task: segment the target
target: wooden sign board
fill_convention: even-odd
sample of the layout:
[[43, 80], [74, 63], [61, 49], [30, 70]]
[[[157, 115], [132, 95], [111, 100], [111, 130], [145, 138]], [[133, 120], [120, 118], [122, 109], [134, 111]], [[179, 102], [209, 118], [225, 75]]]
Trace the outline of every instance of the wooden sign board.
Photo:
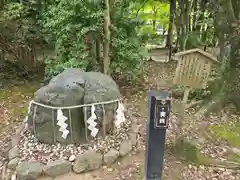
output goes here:
[[182, 85], [188, 87], [194, 88], [205, 89], [207, 85], [208, 80], [212, 65], [213, 62], [218, 62], [216, 58], [210, 54], [199, 49], [191, 49], [193, 50], [189, 50], [178, 53], [175, 54], [175, 56], [178, 61], [178, 62], [173, 83], [175, 84]]

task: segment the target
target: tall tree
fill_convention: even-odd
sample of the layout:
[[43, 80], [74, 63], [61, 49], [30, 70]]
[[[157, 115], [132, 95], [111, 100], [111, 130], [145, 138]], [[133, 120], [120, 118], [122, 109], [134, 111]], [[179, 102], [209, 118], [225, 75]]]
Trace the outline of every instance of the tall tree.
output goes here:
[[197, 21], [197, 17], [198, 5], [198, 0], [193, 0], [192, 7], [193, 12], [192, 25], [192, 31], [196, 30]]
[[168, 46], [172, 46], [173, 40], [173, 32], [174, 20], [174, 16], [176, 8], [176, 0], [170, 0], [170, 10], [169, 23], [168, 32], [167, 41], [166, 45]]
[[199, 116], [203, 116], [204, 114], [208, 112], [217, 105], [224, 105], [226, 102], [233, 101], [240, 112], [240, 99], [239, 101], [240, 93], [240, 42], [240, 9], [238, 8], [240, 4], [239, 0], [211, 0], [211, 7], [213, 11], [214, 26], [218, 37], [220, 42], [220, 58], [222, 66], [221, 71], [222, 69], [222, 78], [216, 81], [215, 88], [215, 95], [210, 103], [205, 107], [201, 109], [198, 113]]
[[109, 0], [105, 0], [105, 4], [104, 19], [104, 32], [105, 38], [104, 36], [103, 53], [103, 58], [104, 72], [105, 74], [109, 74], [110, 64], [109, 50], [110, 46], [110, 23], [111, 25], [110, 19], [110, 15]]

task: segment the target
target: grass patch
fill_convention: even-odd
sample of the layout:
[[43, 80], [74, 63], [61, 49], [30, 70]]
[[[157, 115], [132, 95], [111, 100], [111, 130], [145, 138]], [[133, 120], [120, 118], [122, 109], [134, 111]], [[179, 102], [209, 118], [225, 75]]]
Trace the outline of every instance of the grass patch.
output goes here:
[[17, 86], [12, 88], [11, 90], [14, 94], [15, 93], [21, 92], [23, 95], [28, 96], [32, 96], [36, 90], [40, 88], [40, 85], [39, 84], [35, 84], [29, 85], [31, 84], [25, 84], [27, 85]]
[[7, 123], [17, 122], [18, 121], [22, 121], [22, 118], [26, 116], [27, 110], [28, 104], [29, 106], [29, 101], [33, 96], [34, 92], [40, 87], [40, 84], [34, 83], [36, 84], [26, 84], [19, 86], [15, 86], [8, 89], [4, 89], [0, 90], [0, 102], [1, 100], [4, 104], [4, 107], [8, 109], [7, 110], [9, 113], [9, 119], [7, 120], [8, 119], [1, 120], [3, 121], [5, 120], [10, 122]]
[[1, 90], [0, 91], [0, 99], [2, 100], [7, 99], [10, 95], [11, 97], [11, 91], [3, 89]]
[[171, 147], [171, 152], [179, 157], [185, 161], [196, 164], [201, 165], [199, 164], [205, 165], [209, 165], [212, 159], [211, 158], [201, 154], [199, 150], [196, 146], [197, 145], [192, 144], [192, 143], [187, 141], [183, 139], [179, 139], [175, 145]]
[[[235, 123], [237, 124], [232, 123], [231, 125], [229, 124], [211, 125], [207, 128], [210, 132], [213, 139], [217, 141], [222, 140], [222, 141], [226, 141], [230, 147], [239, 148], [240, 148], [240, 123]], [[240, 154], [238, 153], [234, 153], [232, 152], [227, 155], [229, 161], [240, 163]]]
[[174, 103], [174, 102], [171, 104], [171, 108], [174, 113], [182, 113], [183, 109], [182, 104], [180, 103]]
[[233, 147], [240, 148], [240, 124], [231, 125], [225, 124], [221, 124], [223, 125], [210, 125], [208, 128], [210, 131], [213, 138], [217, 140], [223, 140], [227, 141], [230, 146]]
[[140, 166], [138, 169], [137, 175], [137, 179], [140, 180], [142, 180], [144, 177], [144, 166]]
[[228, 160], [240, 163], [240, 154], [234, 153], [232, 153], [228, 155]]
[[14, 108], [12, 114], [13, 112], [12, 116], [13, 114], [13, 117], [24, 117], [26, 115], [28, 106], [28, 103], [26, 103], [20, 107]]

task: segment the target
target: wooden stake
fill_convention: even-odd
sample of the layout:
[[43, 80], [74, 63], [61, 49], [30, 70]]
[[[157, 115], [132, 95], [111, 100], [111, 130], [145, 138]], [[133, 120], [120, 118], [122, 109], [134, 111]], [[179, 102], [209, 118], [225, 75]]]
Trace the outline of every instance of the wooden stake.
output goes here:
[[36, 131], [36, 124], [35, 123], [36, 117], [37, 105], [34, 106], [33, 115], [32, 121], [33, 123], [33, 127], [34, 135], [37, 136]]
[[104, 106], [104, 104], [102, 104], [103, 120], [102, 119], [103, 133], [103, 138], [107, 137], [106, 136], [106, 125], [107, 123], [106, 118], [106, 114]]
[[184, 121], [185, 118], [184, 118], [186, 106], [187, 105], [188, 97], [190, 92], [190, 88], [188, 87], [186, 87], [184, 93], [184, 97], [183, 97], [181, 109], [180, 114], [180, 120], [178, 125], [179, 127], [179, 131], [177, 133], [177, 138], [179, 138], [182, 134], [182, 130], [181, 128], [183, 127]]
[[55, 113], [53, 109], [52, 110], [52, 121], [53, 135], [53, 144], [57, 143], [56, 142], [56, 134], [55, 121]]
[[71, 110], [71, 109], [68, 110], [69, 115], [69, 119], [70, 131], [71, 141], [73, 144], [73, 134], [72, 123]]
[[85, 128], [85, 138], [87, 142], [89, 141], [88, 138], [88, 133], [87, 120], [88, 119], [87, 114], [87, 107], [83, 107], [84, 118]]
[[190, 88], [188, 87], [186, 87], [184, 93], [183, 101], [181, 102], [185, 105], [184, 106], [187, 104], [188, 98], [190, 92]]
[[110, 48], [110, 43], [111, 39], [110, 41], [111, 36], [110, 27], [111, 23], [110, 16], [110, 11], [109, 0], [105, 0], [104, 3], [105, 1], [104, 19], [104, 34], [105, 36], [103, 46], [103, 62], [104, 70], [104, 74], [109, 74], [110, 60], [109, 54]]

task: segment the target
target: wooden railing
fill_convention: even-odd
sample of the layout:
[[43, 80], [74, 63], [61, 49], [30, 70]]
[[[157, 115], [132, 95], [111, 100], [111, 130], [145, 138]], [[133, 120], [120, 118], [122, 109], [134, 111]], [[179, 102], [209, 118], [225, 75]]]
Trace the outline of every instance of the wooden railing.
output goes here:
[[[30, 68], [34, 67], [37, 62], [37, 60], [36, 51], [34, 46], [32, 47], [24, 45], [15, 45], [17, 46], [7, 48], [5, 49], [0, 49], [0, 60], [3, 61], [10, 61], [14, 63], [18, 64], [25, 67], [26, 68]], [[10, 48], [12, 49], [9, 49]]]

